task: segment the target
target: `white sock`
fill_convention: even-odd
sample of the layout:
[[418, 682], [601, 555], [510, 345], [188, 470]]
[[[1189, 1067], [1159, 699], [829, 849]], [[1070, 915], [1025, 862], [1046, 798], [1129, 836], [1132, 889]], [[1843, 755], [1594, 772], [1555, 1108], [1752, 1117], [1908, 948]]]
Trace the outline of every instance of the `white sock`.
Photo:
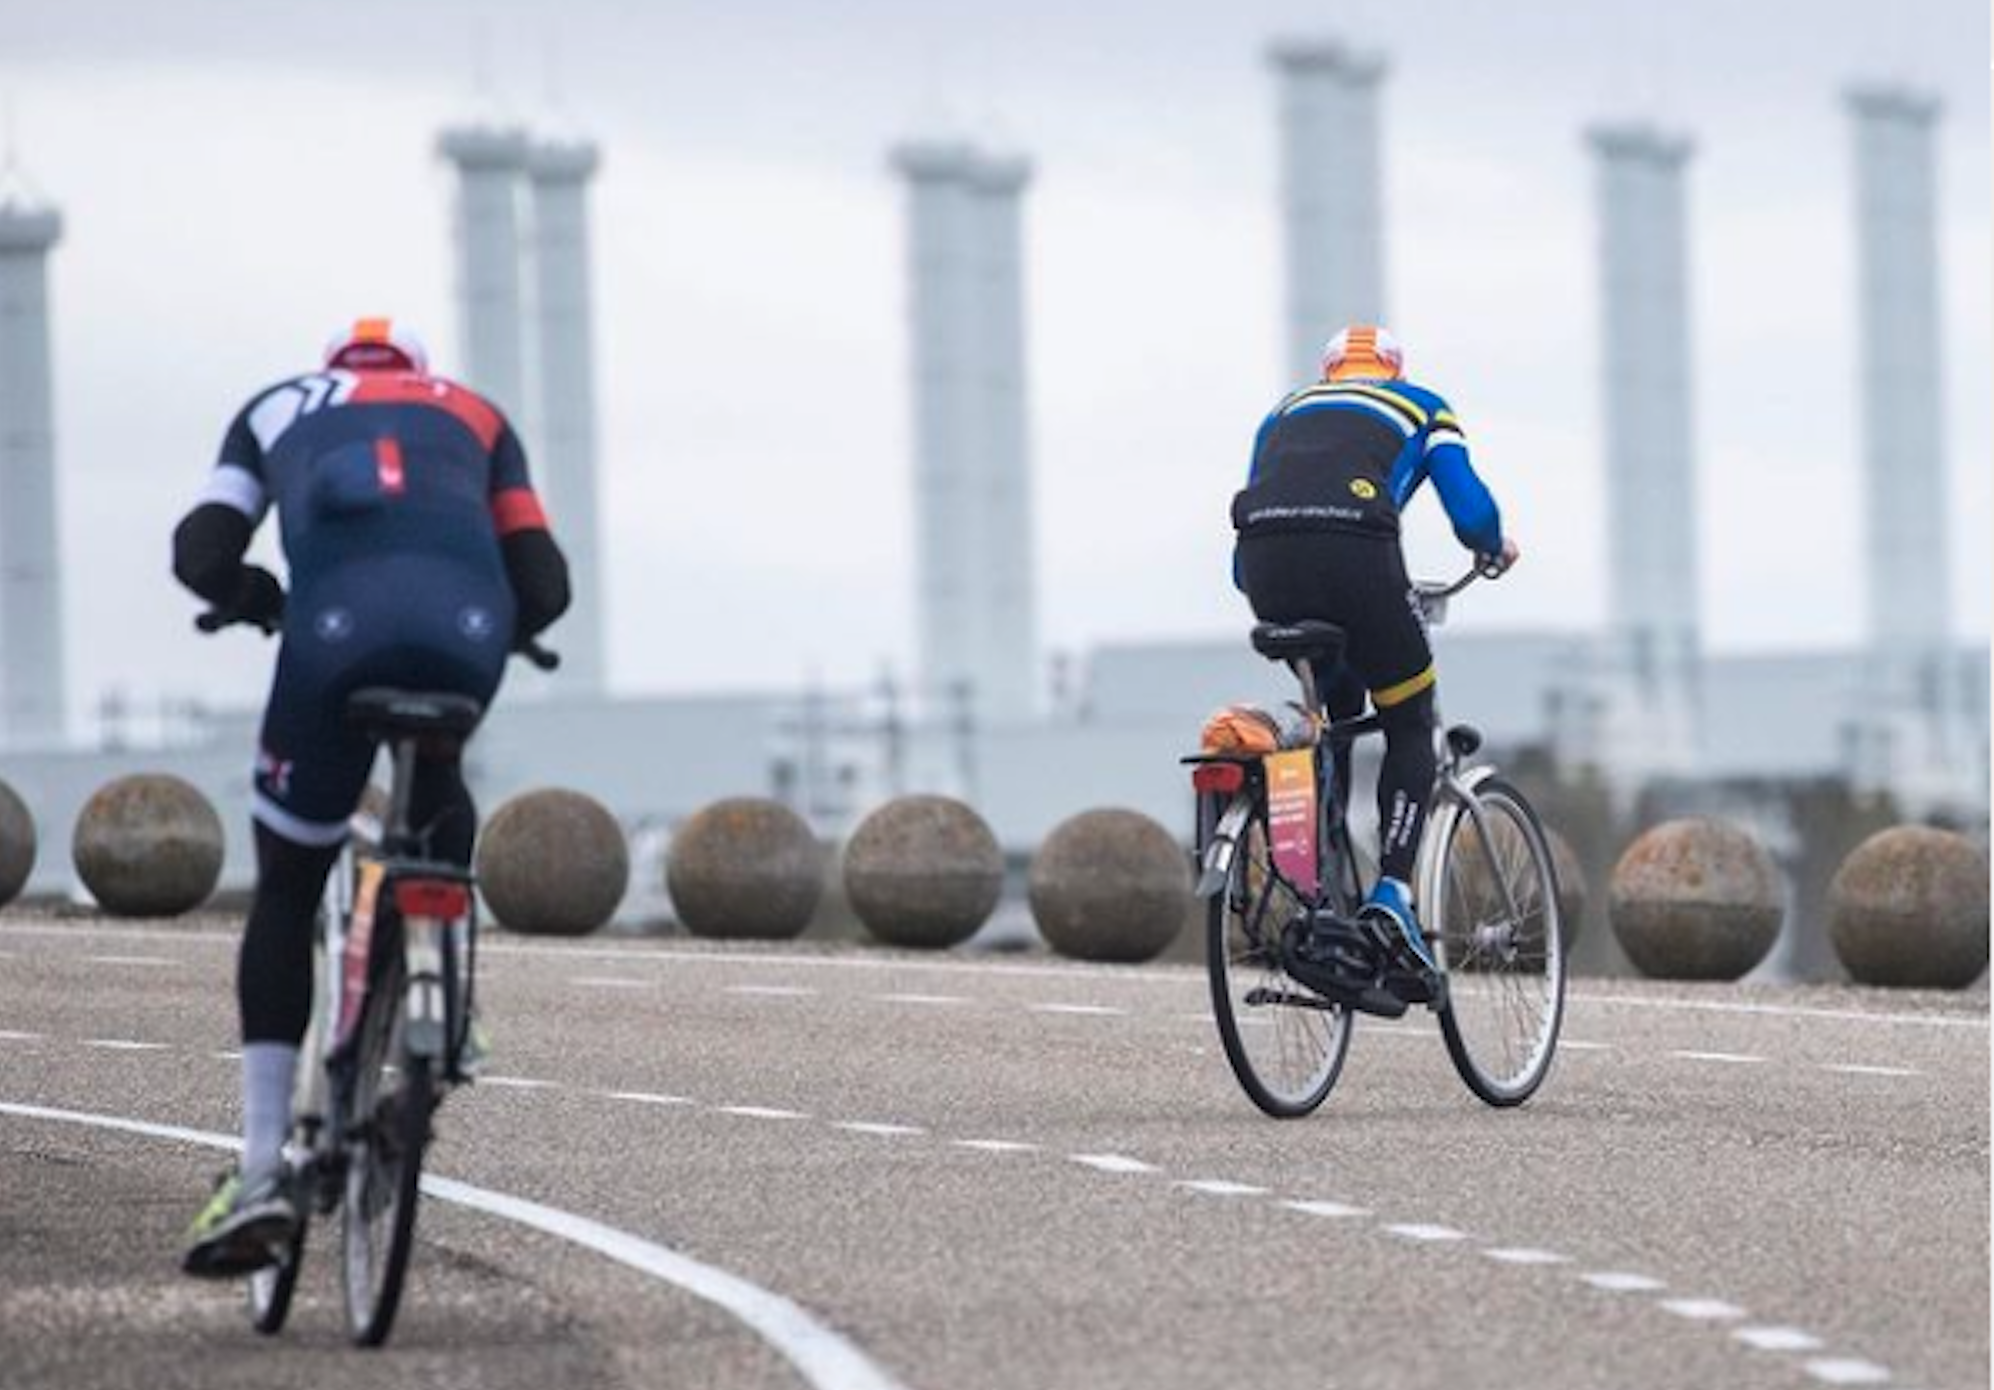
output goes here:
[[291, 1103], [300, 1048], [282, 1043], [248, 1043], [243, 1047], [242, 1068], [244, 1105], [244, 1148], [241, 1169], [245, 1179], [253, 1179], [275, 1171], [281, 1162], [282, 1150], [291, 1127]]

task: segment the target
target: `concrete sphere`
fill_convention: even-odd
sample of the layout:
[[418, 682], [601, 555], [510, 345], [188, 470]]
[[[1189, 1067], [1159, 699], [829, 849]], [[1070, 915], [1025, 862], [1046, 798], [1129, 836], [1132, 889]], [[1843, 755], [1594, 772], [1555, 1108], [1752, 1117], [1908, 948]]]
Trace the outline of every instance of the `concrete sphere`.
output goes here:
[[893, 799], [870, 814], [853, 834], [845, 850], [843, 878], [846, 895], [856, 915], [874, 936], [890, 945], [941, 950], [967, 940], [989, 918], [999, 899], [1004, 868], [1002, 852], [992, 830], [972, 808], [951, 798], [922, 795]]
[[77, 816], [72, 843], [73, 862], [81, 881], [106, 913], [137, 917], [180, 915], [202, 904], [213, 892], [219, 879], [224, 855], [224, 829], [214, 808], [194, 786], [172, 775], [140, 774], [117, 779], [95, 793]]
[[583, 936], [609, 922], [629, 885], [630, 861], [626, 839], [615, 817], [595, 799], [571, 790], [543, 789], [527, 792], [504, 803], [484, 827], [478, 840], [477, 867], [481, 896], [498, 922], [510, 930], [532, 935]]
[[35, 862], [37, 851], [37, 835], [34, 821], [25, 804], [9, 785], [0, 781], [0, 908], [12, 901], [24, 888]]
[[757, 798], [729, 798], [702, 809], [674, 834], [665, 859], [667, 888], [678, 917], [689, 932], [702, 937], [788, 939], [798, 936], [811, 921], [823, 892], [826, 872], [824, 851], [805, 821], [779, 802]]
[[1989, 962], [1988, 858], [1963, 835], [1925, 827], [1907, 826], [1885, 829], [1861, 843], [1841, 865], [1828, 890], [1829, 934], [1837, 954], [1856, 982], [1884, 986], [1959, 989], [1972, 984]]
[[1708, 818], [1668, 821], [1642, 834], [1623, 855], [1611, 875], [1608, 910], [1613, 931], [1631, 962], [1648, 977], [1687, 980], [1736, 980], [1765, 958], [1778, 934], [1784, 910], [1784, 886], [1780, 871], [1765, 848], [1743, 828]]
[[1145, 962], [1162, 952], [1179, 932], [1187, 918], [1191, 884], [1188, 854], [1160, 824], [1136, 812], [1117, 809], [1084, 811], [1057, 826], [1040, 847], [1029, 872], [1029, 901], [1038, 929], [1055, 952], [1086, 961]]

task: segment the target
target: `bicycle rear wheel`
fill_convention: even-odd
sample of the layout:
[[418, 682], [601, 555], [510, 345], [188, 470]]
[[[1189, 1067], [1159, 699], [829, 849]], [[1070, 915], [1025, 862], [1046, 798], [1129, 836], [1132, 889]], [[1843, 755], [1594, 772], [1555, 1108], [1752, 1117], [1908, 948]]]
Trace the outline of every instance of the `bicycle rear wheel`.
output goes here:
[[412, 1251], [421, 1167], [429, 1135], [436, 1090], [434, 1060], [409, 1057], [400, 1046], [400, 1025], [404, 1010], [404, 975], [399, 967], [388, 969], [372, 988], [354, 1092], [354, 1139], [350, 1146], [342, 1206], [343, 1276], [347, 1325], [354, 1343], [377, 1347], [387, 1339], [395, 1320]]
[[1224, 888], [1209, 905], [1207, 960], [1215, 1019], [1229, 1064], [1245, 1093], [1264, 1112], [1278, 1118], [1296, 1118], [1313, 1112], [1327, 1098], [1342, 1069], [1351, 1038], [1352, 1016], [1287, 975], [1280, 964], [1281, 931], [1307, 909], [1290, 886], [1272, 872], [1264, 824], [1256, 817], [1242, 831]]
[[1454, 805], [1438, 821], [1443, 836], [1435, 879], [1438, 890], [1424, 907], [1425, 925], [1447, 975], [1448, 995], [1439, 1019], [1448, 1051], [1459, 1076], [1479, 1098], [1495, 1107], [1517, 1106], [1537, 1090], [1550, 1069], [1562, 1018], [1565, 986], [1564, 948], [1551, 853], [1539, 820], [1520, 792], [1500, 778], [1487, 778], [1473, 787], [1481, 828], [1466, 806]]

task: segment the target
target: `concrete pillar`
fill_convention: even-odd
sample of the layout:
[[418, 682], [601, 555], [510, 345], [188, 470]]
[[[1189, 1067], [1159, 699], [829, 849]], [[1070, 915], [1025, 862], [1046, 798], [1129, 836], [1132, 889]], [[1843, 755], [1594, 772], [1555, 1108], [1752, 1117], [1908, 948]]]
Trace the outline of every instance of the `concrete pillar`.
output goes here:
[[438, 138], [438, 153], [454, 167], [458, 181], [455, 218], [462, 367], [465, 383], [493, 400], [514, 419], [526, 404], [524, 391], [519, 194], [529, 146], [525, 134], [515, 129], [465, 125], [447, 130]]
[[1380, 56], [1355, 52], [1332, 40], [1284, 40], [1272, 46], [1268, 57], [1278, 76], [1286, 275], [1286, 366], [1294, 383], [1318, 377], [1321, 349], [1329, 337], [1350, 322], [1381, 322], [1385, 315], [1384, 258], [1378, 89], [1387, 67]]
[[526, 157], [532, 195], [532, 306], [529, 366], [533, 467], [568, 562], [576, 601], [557, 632], [563, 661], [559, 684], [568, 694], [599, 694], [605, 683], [603, 592], [598, 559], [599, 529], [596, 466], [597, 437], [587, 187], [600, 162], [596, 146], [587, 142], [535, 143]]
[[1026, 402], [1020, 199], [1031, 172], [1024, 160], [992, 158], [964, 145], [922, 143], [897, 148], [892, 161], [908, 185], [915, 441], [917, 616], [921, 698], [931, 714], [963, 710], [975, 721], [1022, 719], [1036, 711], [1038, 685], [1032, 525]]
[[65, 732], [66, 686], [55, 479], [47, 257], [63, 231], [57, 211], [5, 196], [0, 199], [0, 745], [15, 747], [62, 742]]
[[1695, 754], [1701, 659], [1686, 213], [1682, 172], [1693, 149], [1689, 140], [1640, 125], [1597, 127], [1588, 133], [1598, 171], [1608, 521], [1609, 629], [1604, 675], [1608, 685], [1601, 761], [1621, 782], [1692, 770]]

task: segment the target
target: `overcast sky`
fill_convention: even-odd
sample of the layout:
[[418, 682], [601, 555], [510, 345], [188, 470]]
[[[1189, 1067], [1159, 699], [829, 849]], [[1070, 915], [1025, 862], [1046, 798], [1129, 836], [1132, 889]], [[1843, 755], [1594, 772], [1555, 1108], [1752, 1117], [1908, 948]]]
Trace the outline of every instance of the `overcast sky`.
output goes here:
[[[167, 569], [167, 539], [242, 397], [268, 380], [309, 367], [330, 328], [360, 312], [390, 311], [422, 327], [446, 372], [458, 365], [447, 178], [431, 154], [438, 126], [483, 108], [595, 135], [606, 152], [593, 203], [611, 683], [629, 693], [866, 678], [911, 661], [911, 520], [902, 203], [883, 151], [905, 135], [962, 132], [1029, 153], [1039, 173], [1026, 199], [1029, 363], [1041, 624], [1047, 648], [1081, 651], [1106, 639], [1235, 634], [1246, 616], [1227, 581], [1227, 509], [1255, 423], [1282, 388], [1274, 96], [1262, 52], [1276, 32], [1352, 35], [1392, 55], [1385, 99], [1389, 306], [1414, 373], [1451, 396], [1528, 561], [1459, 612], [1477, 626], [1589, 627], [1602, 617], [1604, 572], [1592, 171], [1580, 131], [1602, 117], [1653, 116], [1696, 136], [1689, 176], [1704, 632], [1719, 650], [1852, 644], [1862, 623], [1850, 132], [1837, 93], [1852, 77], [1906, 77], [1942, 93], [1941, 216], [1955, 625], [1984, 641], [1991, 607], [1989, 10], [1983, 0], [1617, 0], [1126, 3], [745, 0], [737, 4], [160, 2], [0, 0], [0, 91], [11, 98], [21, 166], [68, 219], [51, 275], [71, 692], [84, 708], [106, 687], [257, 701], [269, 651], [241, 634], [203, 642]], [[1429, 515], [1408, 543], [1420, 572], [1457, 567], [1444, 527]]]

